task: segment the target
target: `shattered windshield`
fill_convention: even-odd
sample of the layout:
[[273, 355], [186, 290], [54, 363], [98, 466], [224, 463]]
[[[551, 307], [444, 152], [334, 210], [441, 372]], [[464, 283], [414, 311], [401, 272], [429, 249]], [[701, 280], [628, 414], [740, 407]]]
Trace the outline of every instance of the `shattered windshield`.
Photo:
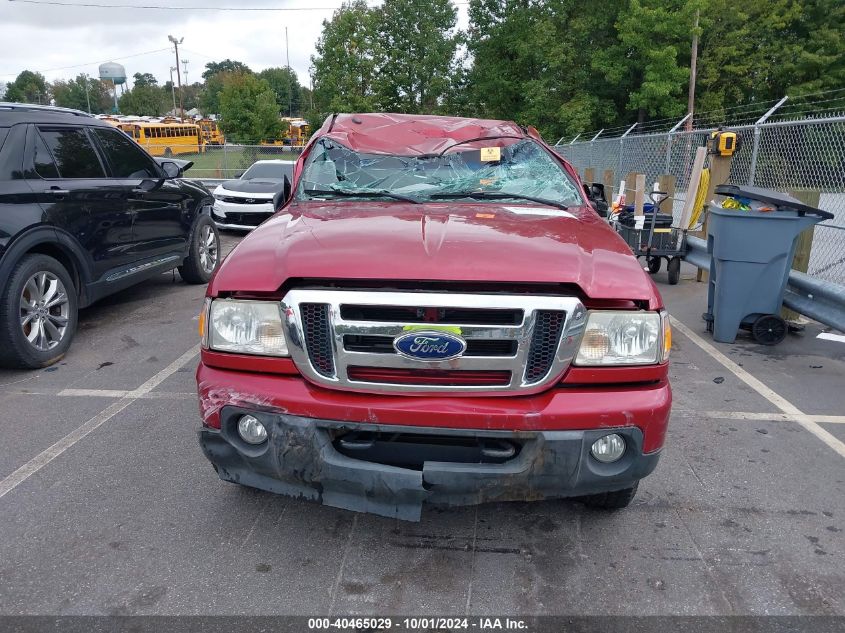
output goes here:
[[482, 203], [487, 201], [498, 202], [511, 200], [516, 203], [545, 203], [560, 207], [582, 204], [582, 198], [576, 185], [547, 151], [531, 139], [524, 139], [502, 147], [453, 147], [448, 153], [416, 156], [403, 156], [355, 152], [331, 139], [321, 138], [315, 145], [305, 164], [296, 199], [385, 198], [421, 202], [455, 199]]

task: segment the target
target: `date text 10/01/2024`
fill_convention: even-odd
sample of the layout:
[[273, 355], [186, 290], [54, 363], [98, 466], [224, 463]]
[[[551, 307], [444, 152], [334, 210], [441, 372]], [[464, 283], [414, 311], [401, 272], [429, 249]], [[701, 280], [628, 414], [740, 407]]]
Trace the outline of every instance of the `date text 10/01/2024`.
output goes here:
[[527, 625], [525, 621], [513, 618], [487, 617], [468, 618], [464, 617], [455, 618], [443, 617], [411, 617], [398, 619], [383, 617], [354, 617], [350, 618], [308, 618], [308, 630], [346, 630], [355, 631], [363, 629], [372, 631], [379, 630], [415, 631], [436, 629], [459, 630], [512, 630], [527, 631]]

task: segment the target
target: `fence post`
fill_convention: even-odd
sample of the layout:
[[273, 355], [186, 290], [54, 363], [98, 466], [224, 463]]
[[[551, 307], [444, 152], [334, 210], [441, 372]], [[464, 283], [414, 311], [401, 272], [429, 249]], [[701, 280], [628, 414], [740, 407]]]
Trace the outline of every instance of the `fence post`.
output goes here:
[[224, 142], [223, 149], [223, 177], [228, 179], [228, 175], [227, 152], [227, 148], [228, 144]]
[[[814, 234], [814, 226], [811, 226], [799, 235], [796, 244], [795, 252], [791, 267], [795, 270], [806, 273], [808, 269], [811, 253]], [[801, 190], [788, 192], [795, 198], [808, 205], [815, 207], [819, 207], [821, 191], [817, 190]], [[784, 307], [781, 310], [781, 317], [788, 321], [799, 321], [801, 315], [789, 309]]]
[[595, 168], [589, 167], [590, 168], [585, 168], [584, 173], [584, 181], [591, 184], [595, 182]]
[[665, 173], [671, 173], [672, 136], [675, 131], [691, 117], [691, 113], [689, 113], [674, 125], [667, 133], [667, 143], [665, 167]]
[[639, 124], [637, 123], [633, 123], [620, 138], [619, 158], [618, 163], [618, 173], [622, 173], [623, 165], [623, 161], [624, 141], [625, 137]]
[[788, 100], [788, 96], [784, 96], [771, 108], [761, 117], [754, 123], [754, 131], [753, 142], [750, 166], [749, 170], [748, 185], [753, 186], [755, 179], [761, 132], [760, 126], [784, 103]]

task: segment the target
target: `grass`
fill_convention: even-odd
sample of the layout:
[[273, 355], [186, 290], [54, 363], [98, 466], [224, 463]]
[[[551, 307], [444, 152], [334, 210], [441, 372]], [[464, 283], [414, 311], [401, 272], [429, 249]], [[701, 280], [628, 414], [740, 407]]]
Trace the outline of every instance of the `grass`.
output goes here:
[[300, 154], [287, 151], [281, 152], [281, 147], [257, 146], [235, 147], [211, 147], [206, 148], [206, 152], [195, 154], [177, 154], [175, 158], [194, 161], [194, 165], [188, 172], [188, 177], [203, 178], [232, 178], [245, 170], [257, 160], [276, 159], [295, 161]]

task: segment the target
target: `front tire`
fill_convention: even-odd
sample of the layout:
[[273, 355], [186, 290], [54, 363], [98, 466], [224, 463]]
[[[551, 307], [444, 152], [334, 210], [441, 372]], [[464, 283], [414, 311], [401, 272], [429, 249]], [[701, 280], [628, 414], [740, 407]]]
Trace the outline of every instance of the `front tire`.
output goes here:
[[220, 262], [220, 238], [218, 230], [212, 219], [207, 215], [200, 215], [190, 237], [191, 242], [188, 256], [178, 270], [184, 281], [193, 284], [207, 284]]
[[67, 351], [76, 332], [78, 317], [78, 302], [77, 291], [67, 270], [54, 258], [39, 254], [24, 256], [13, 270], [6, 287], [0, 296], [0, 366], [33, 369], [49, 366], [62, 358]]
[[607, 492], [581, 497], [579, 500], [589, 507], [604, 510], [613, 510], [622, 509], [628, 506], [633, 500], [637, 492], [639, 481], [632, 486], [621, 490]]

